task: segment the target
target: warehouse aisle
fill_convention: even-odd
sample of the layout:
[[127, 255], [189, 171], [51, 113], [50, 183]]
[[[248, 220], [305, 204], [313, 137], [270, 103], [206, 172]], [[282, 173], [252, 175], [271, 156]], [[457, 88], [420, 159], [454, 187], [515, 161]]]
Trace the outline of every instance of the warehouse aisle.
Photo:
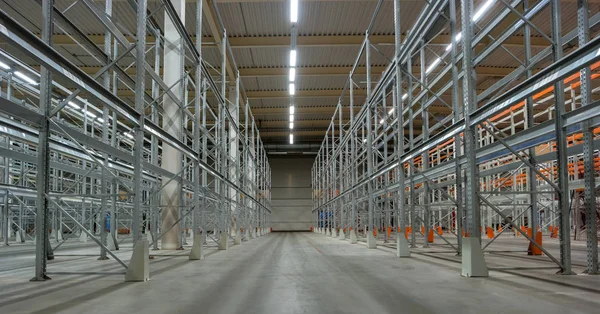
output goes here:
[[121, 276], [97, 276], [93, 274], [71, 275], [57, 274], [53, 280], [42, 283], [30, 283], [21, 281], [7, 282], [5, 276], [0, 278], [0, 313], [236, 313], [514, 313], [518, 311], [533, 313], [590, 313], [597, 309], [600, 299], [595, 293], [562, 287], [561, 292], [552, 285], [541, 281], [506, 275], [497, 275], [484, 279], [468, 279], [460, 277], [454, 265], [447, 265], [439, 261], [429, 261], [417, 256], [410, 259], [398, 259], [386, 249], [368, 250], [361, 244], [352, 245], [347, 242], [310, 233], [273, 233], [223, 251], [212, 250], [204, 261], [190, 261], [183, 256], [157, 256], [152, 262], [151, 281], [144, 283], [124, 283]]

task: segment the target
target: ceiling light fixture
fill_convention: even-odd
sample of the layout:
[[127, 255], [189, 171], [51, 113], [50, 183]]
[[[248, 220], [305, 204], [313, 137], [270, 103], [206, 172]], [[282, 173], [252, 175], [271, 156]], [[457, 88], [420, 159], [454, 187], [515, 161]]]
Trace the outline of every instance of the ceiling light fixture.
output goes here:
[[295, 106], [293, 105], [292, 104], [289, 108], [289, 112], [290, 114], [294, 114], [295, 112]]
[[488, 1], [484, 3], [482, 7], [474, 14], [472, 20], [474, 21], [472, 22], [477, 22], [490, 7], [493, 3], [496, 0], [488, 0]]
[[294, 122], [294, 114], [290, 114], [289, 117], [289, 122]]
[[290, 82], [294, 82], [295, 80], [296, 69], [292, 67], [291, 69], [290, 67], [289, 74], [289, 80]]
[[68, 105], [75, 109], [81, 109], [81, 107], [75, 103], [71, 101], [70, 102], [69, 100]]
[[295, 95], [295, 85], [294, 83], [290, 83], [289, 86], [289, 94], [291, 95]]
[[289, 143], [292, 144], [294, 143], [294, 136], [295, 135], [291, 134], [289, 136]]
[[291, 2], [290, 19], [292, 23], [297, 23], [298, 19], [298, 0], [290, 0]]
[[295, 49], [292, 49], [290, 52], [290, 67], [295, 67], [296, 65], [296, 61], [297, 53]]
[[0, 61], [0, 68], [2, 68], [8, 70], [10, 69], [10, 66], [7, 64]]
[[292, 122], [289, 123], [289, 128], [292, 129], [294, 129], [294, 123]]
[[433, 70], [440, 62], [441, 60], [440, 58], [436, 58], [432, 64], [427, 68], [426, 73], [427, 74]]
[[28, 83], [33, 85], [37, 85], [40, 83], [38, 83], [26, 75], [18, 71], [15, 71], [14, 74], [15, 75]]

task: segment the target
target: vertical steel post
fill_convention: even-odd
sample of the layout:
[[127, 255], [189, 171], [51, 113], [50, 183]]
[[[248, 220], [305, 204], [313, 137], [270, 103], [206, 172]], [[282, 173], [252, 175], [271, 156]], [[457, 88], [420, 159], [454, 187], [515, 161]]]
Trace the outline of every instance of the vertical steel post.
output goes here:
[[143, 191], [142, 187], [144, 136], [145, 103], [144, 99], [145, 91], [145, 72], [144, 67], [145, 63], [146, 35], [147, 0], [139, 0], [137, 10], [136, 54], [136, 75], [135, 98], [135, 106], [136, 110], [140, 115], [140, 119], [135, 129], [134, 158], [134, 184], [133, 188], [134, 194], [134, 199], [132, 219], [132, 230], [134, 245], [136, 245], [138, 241], [142, 240], [142, 215]]
[[[595, 178], [594, 155], [594, 137], [593, 130], [589, 121], [583, 122], [583, 141], [584, 177], [585, 216], [586, 214], [586, 238], [587, 260], [585, 272], [589, 274], [598, 274], [598, 238], [597, 234], [598, 230], [596, 222], [596, 191]], [[579, 47], [583, 46], [589, 41], [590, 35], [589, 18], [588, 16], [589, 8], [587, 0], [578, 0], [578, 41]], [[589, 105], [591, 98], [590, 68], [586, 67], [580, 71], [581, 93], [581, 105], [585, 106]]]
[[[571, 270], [570, 230], [571, 226], [570, 215], [568, 176], [567, 140], [564, 131], [564, 123], [562, 117], [565, 111], [564, 96], [564, 84], [561, 79], [554, 84], [555, 120], [556, 143], [557, 163], [557, 176], [559, 191], [557, 191], [558, 195], [558, 203], [560, 239], [560, 256], [562, 267], [561, 274], [574, 274]], [[560, 4], [560, 0], [551, 0], [551, 19], [553, 47], [553, 61], [556, 62], [562, 58], [561, 23]]]
[[463, 65], [464, 72], [463, 83], [463, 102], [465, 113], [465, 128], [464, 135], [466, 166], [466, 228], [465, 236], [463, 240], [462, 255], [462, 275], [467, 277], [476, 276], [488, 276], [488, 270], [484, 260], [480, 242], [480, 224], [479, 183], [479, 168], [476, 162], [476, 157], [475, 153], [477, 142], [477, 129], [475, 125], [471, 125], [470, 114], [477, 109], [476, 94], [476, 86], [475, 73], [473, 65], [473, 55], [472, 40], [473, 34], [472, 11], [472, 0], [461, 0], [462, 18]]
[[[449, 0], [450, 13], [450, 23], [452, 47], [451, 48], [451, 72], [453, 84], [452, 85], [452, 98], [453, 122], [456, 123], [461, 119], [461, 110], [459, 98], [459, 86], [458, 69], [457, 65], [458, 61], [458, 41], [455, 39], [459, 32], [456, 22], [456, 4], [455, 0]], [[460, 255], [462, 251], [462, 232], [463, 228], [462, 221], [463, 214], [462, 199], [462, 170], [460, 165], [461, 151], [461, 147], [462, 147], [460, 134], [456, 134], [454, 138], [455, 180], [455, 201], [456, 199], [455, 216], [458, 255]]]
[[[532, 230], [532, 235], [535, 240], [538, 227], [538, 206], [536, 189], [537, 191], [537, 177], [534, 170], [527, 166], [527, 190], [529, 191], [530, 215], [528, 223]], [[524, 23], [524, 33], [525, 55], [524, 66], [529, 69], [526, 72], [526, 78], [529, 78], [533, 73], [532, 69], [529, 66], [532, 58], [531, 53], [531, 30], [529, 24]], [[525, 124], [526, 128], [530, 128], [534, 126], [533, 97], [527, 97], [525, 104]], [[535, 148], [530, 148], [528, 152], [529, 162], [535, 168], [537, 163], [535, 157], [536, 155]], [[524, 12], [526, 12], [529, 8], [529, 0], [523, 0]]]
[[[50, 128], [50, 122], [52, 82], [52, 74], [48, 68], [42, 65], [40, 73], [40, 110], [43, 116], [39, 133], [37, 169], [36, 182], [37, 194], [36, 231], [36, 236], [35, 276], [31, 281], [43, 281], [48, 279], [46, 262], [49, 254], [51, 254], [48, 231], [48, 225], [49, 205], [46, 197], [49, 190], [50, 150], [49, 144]], [[42, 40], [47, 44], [52, 46], [53, 30], [53, 10], [54, 0], [42, 1]]]

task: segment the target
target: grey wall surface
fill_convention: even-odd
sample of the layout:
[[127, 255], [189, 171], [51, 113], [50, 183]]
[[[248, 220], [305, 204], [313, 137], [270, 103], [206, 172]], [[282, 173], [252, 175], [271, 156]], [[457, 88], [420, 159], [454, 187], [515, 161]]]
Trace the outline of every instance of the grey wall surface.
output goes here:
[[274, 231], [308, 231], [310, 228], [312, 204], [311, 169], [314, 160], [314, 156], [300, 157], [292, 157], [276, 156], [270, 155], [269, 160], [271, 166], [272, 192], [272, 226]]

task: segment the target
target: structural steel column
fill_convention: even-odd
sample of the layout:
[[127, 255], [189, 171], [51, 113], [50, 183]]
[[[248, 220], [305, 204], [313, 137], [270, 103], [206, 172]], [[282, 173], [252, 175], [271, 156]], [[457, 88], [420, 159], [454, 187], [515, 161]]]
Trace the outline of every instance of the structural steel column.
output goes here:
[[[52, 81], [52, 76], [50, 70], [42, 65], [40, 73], [40, 110], [44, 117], [41, 123], [39, 134], [37, 172], [36, 178], [37, 198], [37, 205], [35, 230], [36, 238], [35, 276], [31, 281], [43, 281], [48, 279], [46, 266], [47, 256], [51, 250], [49, 241], [48, 226], [48, 222], [49, 208], [46, 196], [49, 190], [49, 185], [50, 167], [49, 163], [50, 151], [49, 144], [51, 101]], [[53, 10], [54, 0], [42, 1], [42, 40], [47, 44], [52, 46], [53, 29]]]
[[[561, 79], [554, 84], [555, 122], [556, 142], [557, 164], [557, 177], [559, 190], [558, 193], [558, 203], [560, 239], [560, 248], [562, 269], [561, 274], [573, 274], [571, 270], [570, 230], [571, 226], [570, 213], [568, 175], [567, 141], [563, 127], [564, 123], [562, 117], [565, 111], [564, 96], [564, 84]], [[562, 58], [560, 4], [560, 0], [551, 0], [552, 25], [553, 55], [553, 61], [556, 62]]]
[[465, 113], [465, 128], [464, 135], [466, 166], [466, 222], [465, 235], [463, 240], [462, 255], [462, 270], [461, 274], [468, 277], [475, 276], [488, 276], [488, 272], [481, 248], [480, 239], [480, 216], [479, 191], [479, 178], [475, 152], [477, 142], [476, 138], [477, 134], [476, 126], [471, 125], [470, 114], [477, 109], [475, 74], [473, 67], [473, 59], [472, 38], [473, 34], [472, 11], [472, 0], [461, 0], [462, 18], [463, 68], [465, 72], [463, 79], [463, 102]]
[[[227, 106], [229, 113], [234, 121], [229, 123], [229, 152], [227, 160], [230, 181], [235, 183], [236, 185], [240, 186], [239, 182], [238, 166], [241, 161], [238, 157], [239, 147], [239, 143], [237, 126], [239, 123], [239, 100], [240, 102], [239, 86], [240, 82], [239, 73], [237, 73], [237, 77], [235, 79], [235, 85], [229, 87]], [[238, 217], [238, 213], [239, 195], [233, 187], [229, 187], [229, 196], [231, 200], [229, 209], [228, 209], [226, 217]], [[231, 224], [235, 231], [237, 228], [237, 221], [234, 220]]]
[[[169, 134], [178, 139], [181, 139], [182, 121], [182, 116], [180, 107], [181, 99], [172, 99], [173, 95], [180, 96], [184, 87], [182, 83], [184, 56], [185, 52], [182, 40], [175, 26], [169, 17], [165, 17], [164, 28], [164, 55], [163, 78], [165, 84], [171, 87], [172, 94], [163, 96], [163, 129]], [[171, 250], [179, 248], [179, 226], [175, 225], [179, 216], [179, 202], [181, 190], [181, 183], [177, 180], [171, 180], [163, 189], [161, 193], [162, 216], [161, 227], [162, 236], [161, 249]], [[182, 156], [179, 150], [163, 141], [162, 150], [162, 159], [161, 168], [176, 174], [180, 174]], [[185, 23], [185, 0], [170, 0], [182, 22]], [[163, 183], [171, 178], [163, 177]]]
[[[452, 90], [452, 98], [453, 122], [456, 123], [461, 119], [461, 110], [459, 98], [459, 83], [457, 61], [458, 63], [458, 43], [455, 39], [459, 31], [456, 24], [456, 4], [454, 0], [449, 1], [450, 9], [450, 24], [452, 44], [451, 49], [451, 60]], [[455, 218], [458, 254], [461, 254], [462, 242], [462, 232], [463, 228], [462, 223], [463, 212], [462, 201], [462, 170], [460, 165], [461, 147], [461, 138], [460, 134], [456, 134], [454, 138], [455, 181], [455, 198], [456, 202], [455, 213]], [[448, 227], [451, 231], [451, 226]]]
[[138, 241], [142, 240], [142, 212], [143, 192], [142, 188], [143, 162], [144, 135], [145, 103], [144, 97], [145, 91], [145, 73], [144, 66], [145, 62], [146, 34], [147, 30], [146, 23], [147, 14], [146, 10], [147, 6], [147, 0], [138, 0], [137, 17], [136, 48], [136, 67], [135, 106], [136, 110], [140, 115], [138, 125], [135, 129], [134, 158], [134, 180], [133, 184], [134, 198], [132, 220], [132, 230], [134, 245], [137, 245]]
[[[596, 222], [596, 194], [594, 156], [594, 135], [589, 121], [583, 122], [583, 135], [584, 183], [585, 187], [584, 192], [585, 201], [586, 233], [587, 262], [586, 273], [591, 274], [598, 274], [598, 239], [597, 234], [598, 230]], [[589, 9], [587, 0], [578, 0], [578, 39], [580, 48], [588, 42], [590, 37], [589, 30], [589, 20], [588, 15]], [[586, 67], [580, 71], [581, 91], [581, 105], [585, 106], [589, 105], [591, 98], [590, 68]]]

